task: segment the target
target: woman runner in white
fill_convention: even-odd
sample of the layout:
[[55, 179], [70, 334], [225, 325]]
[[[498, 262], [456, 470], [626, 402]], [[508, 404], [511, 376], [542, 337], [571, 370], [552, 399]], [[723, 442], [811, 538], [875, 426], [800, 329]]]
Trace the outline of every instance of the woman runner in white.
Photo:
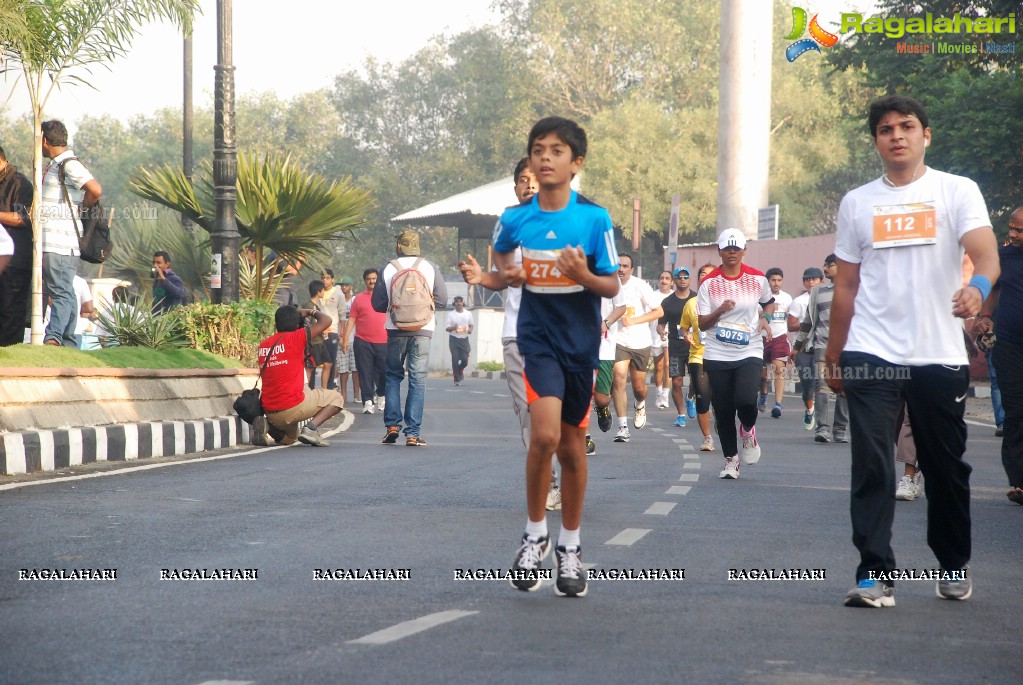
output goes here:
[[[740, 461], [750, 466], [760, 459], [760, 449], [756, 436], [757, 402], [765, 338], [770, 342], [771, 336], [769, 322], [775, 306], [769, 284], [764, 274], [744, 264], [746, 240], [740, 229], [730, 228], [721, 232], [717, 242], [722, 264], [701, 283], [697, 300], [701, 335], [704, 345], [704, 368], [709, 380], [717, 430], [725, 460], [720, 479], [738, 479]], [[735, 423], [736, 414], [740, 420], [739, 435], [742, 439], [741, 452], [738, 446]]]

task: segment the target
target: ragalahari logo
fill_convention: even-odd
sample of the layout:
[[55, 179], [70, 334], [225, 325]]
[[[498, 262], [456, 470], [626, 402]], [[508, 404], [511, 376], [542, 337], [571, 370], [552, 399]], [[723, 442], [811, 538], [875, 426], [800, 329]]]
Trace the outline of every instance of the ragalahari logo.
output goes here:
[[[788, 61], [792, 62], [803, 54], [811, 50], [821, 53], [821, 47], [830, 48], [838, 42], [838, 36], [827, 31], [820, 27], [817, 13], [813, 16], [807, 28], [807, 12], [799, 7], [792, 7], [792, 29], [789, 34], [785, 36], [785, 40], [797, 40], [786, 48], [785, 54]], [[811, 37], [798, 40], [807, 30]]]

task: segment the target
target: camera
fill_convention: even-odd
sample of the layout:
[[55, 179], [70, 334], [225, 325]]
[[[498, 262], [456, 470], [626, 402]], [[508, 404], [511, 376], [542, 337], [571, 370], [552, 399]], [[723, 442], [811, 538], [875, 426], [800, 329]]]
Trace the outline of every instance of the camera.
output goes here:
[[157, 278], [158, 274], [158, 270], [156, 267], [152, 267], [150, 273], [152, 278]]

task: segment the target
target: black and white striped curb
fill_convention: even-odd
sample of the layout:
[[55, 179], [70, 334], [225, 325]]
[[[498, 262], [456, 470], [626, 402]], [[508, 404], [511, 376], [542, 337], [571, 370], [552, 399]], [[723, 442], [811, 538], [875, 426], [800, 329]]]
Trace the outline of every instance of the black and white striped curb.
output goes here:
[[78, 465], [106, 461], [122, 461], [188, 454], [249, 443], [251, 438], [251, 427], [236, 416], [201, 420], [122, 424], [94, 427], [0, 433], [0, 473], [8, 475], [46, 471]]

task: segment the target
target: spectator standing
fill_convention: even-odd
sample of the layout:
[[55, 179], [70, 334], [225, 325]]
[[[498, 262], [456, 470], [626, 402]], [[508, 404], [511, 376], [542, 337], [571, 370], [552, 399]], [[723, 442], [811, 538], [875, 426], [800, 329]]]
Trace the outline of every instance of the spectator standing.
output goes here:
[[326, 381], [325, 388], [332, 389], [337, 386], [336, 377], [336, 364], [340, 348], [339, 336], [344, 326], [348, 315], [346, 301], [340, 286], [335, 284], [334, 275], [332, 269], [326, 268], [321, 273], [321, 280], [324, 289], [321, 298], [321, 310], [331, 317], [331, 324], [325, 336], [326, 349], [329, 360], [329, 364], [324, 370]]
[[[421, 427], [425, 402], [425, 382], [428, 369], [430, 343], [436, 322], [434, 316], [420, 329], [412, 331], [398, 329], [391, 315], [385, 321], [388, 338], [384, 421], [386, 430], [382, 443], [394, 444], [400, 435], [402, 420], [405, 425], [406, 446], [423, 447], [427, 444], [421, 437]], [[372, 295], [373, 308], [379, 312], [389, 312], [392, 303], [391, 286], [393, 280], [400, 270], [415, 268], [420, 272], [436, 304], [447, 302], [446, 287], [439, 268], [432, 262], [422, 259], [418, 233], [411, 229], [405, 229], [396, 238], [396, 259], [388, 263], [381, 271]], [[408, 372], [408, 389], [403, 413], [401, 401], [401, 384]]]
[[386, 314], [378, 312], [372, 307], [372, 294], [378, 279], [378, 270], [371, 268], [365, 270], [363, 274], [365, 290], [353, 298], [348, 316], [341, 334], [341, 352], [347, 355], [350, 340], [354, 340], [352, 346], [354, 350], [355, 364], [360, 380], [358, 385], [362, 390], [363, 414], [374, 414], [374, 402], [378, 410], [383, 411], [385, 407], [387, 347], [387, 333], [385, 328]]
[[102, 194], [102, 187], [68, 147], [68, 133], [63, 123], [56, 120], [42, 122], [42, 153], [51, 160], [44, 169], [41, 196], [40, 219], [43, 247], [43, 276], [44, 296], [48, 296], [51, 302], [51, 315], [44, 334], [44, 345], [78, 347], [78, 341], [74, 331], [77, 317], [76, 302], [73, 281], [78, 269], [80, 252], [76, 227], [81, 225], [81, 210], [96, 206]]
[[185, 287], [183, 281], [173, 270], [169, 253], [165, 251], [156, 251], [153, 256], [151, 273], [153, 280], [153, 312], [157, 314], [163, 313], [182, 304], [185, 296]]
[[[326, 344], [325, 333], [315, 336], [311, 336], [306, 363], [309, 387], [316, 388], [316, 370], [320, 370], [321, 388], [325, 388], [329, 372], [331, 366]], [[308, 284], [310, 300], [302, 306], [305, 309], [313, 312], [322, 311], [322, 301], [323, 285], [321, 281], [313, 281]], [[315, 325], [315, 321], [307, 319], [306, 324], [310, 329]]]
[[[337, 372], [339, 379], [339, 390], [346, 402], [348, 394], [348, 379], [352, 378], [353, 398], [360, 398], [360, 383], [353, 343], [353, 330], [349, 329], [349, 337], [346, 345], [339, 353], [337, 359]], [[342, 321], [347, 321], [354, 298], [353, 291], [353, 280], [349, 277], [342, 277], [339, 286], [342, 296], [338, 303], [338, 315], [342, 317]]]
[[0, 241], [8, 237], [9, 261], [0, 272], [0, 347], [22, 343], [30, 311], [33, 244], [33, 237], [30, 210], [32, 204], [33, 188], [31, 181], [7, 160], [4, 150], [0, 147], [0, 232]]
[[464, 377], [464, 369], [467, 367], [470, 353], [470, 336], [473, 331], [473, 319], [471, 313], [464, 309], [464, 299], [460, 296], [456, 296], [453, 301], [454, 310], [448, 314], [446, 330], [449, 334], [449, 347], [452, 357], [452, 365], [454, 386], [458, 386]]

